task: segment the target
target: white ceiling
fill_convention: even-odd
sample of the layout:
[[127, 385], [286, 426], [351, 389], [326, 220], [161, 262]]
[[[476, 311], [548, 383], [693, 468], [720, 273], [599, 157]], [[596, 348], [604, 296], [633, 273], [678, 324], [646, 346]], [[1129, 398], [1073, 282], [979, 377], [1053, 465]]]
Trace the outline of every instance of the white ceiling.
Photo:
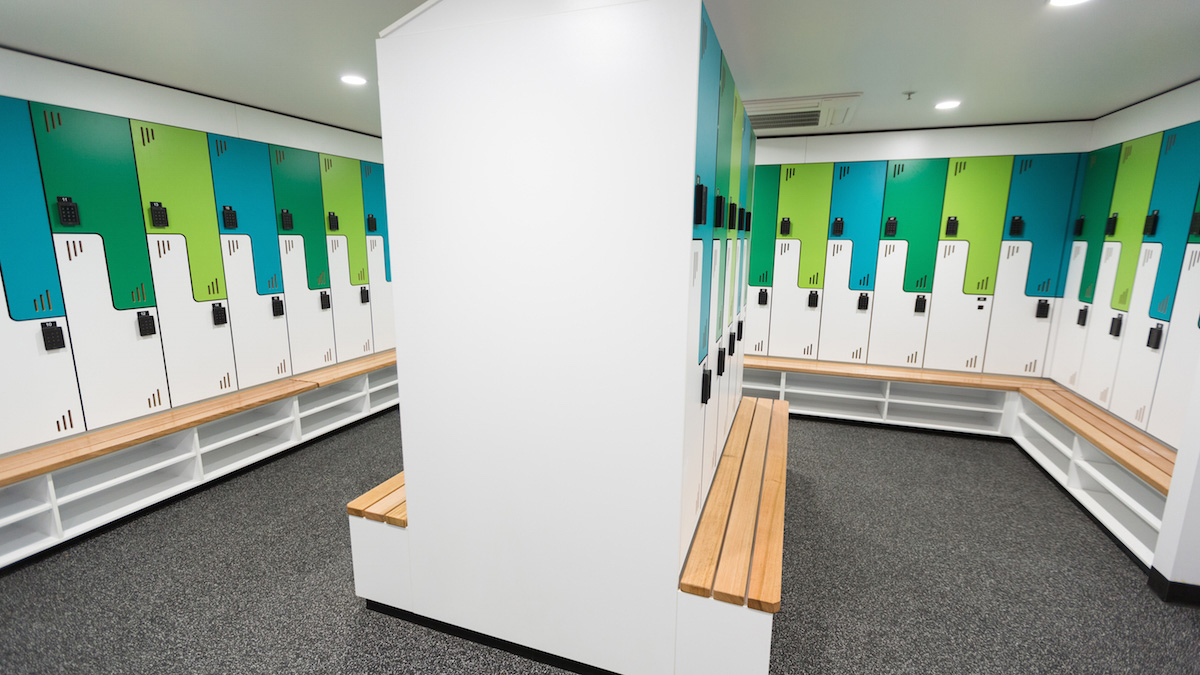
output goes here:
[[[1095, 0], [1072, 8], [1053, 8], [1038, 0], [709, 0], [705, 1], [744, 99], [864, 92], [854, 119], [845, 132], [1081, 119], [1092, 119], [1200, 77], [1200, 0]], [[378, 33], [421, 3], [413, 0], [0, 0], [0, 45], [375, 135], [380, 134], [374, 41]], [[964, 105], [954, 112], [937, 112], [931, 106], [942, 98], [960, 98]], [[369, 79], [365, 87], [349, 87], [337, 79], [349, 71]], [[900, 93], [917, 90], [910, 102]]]

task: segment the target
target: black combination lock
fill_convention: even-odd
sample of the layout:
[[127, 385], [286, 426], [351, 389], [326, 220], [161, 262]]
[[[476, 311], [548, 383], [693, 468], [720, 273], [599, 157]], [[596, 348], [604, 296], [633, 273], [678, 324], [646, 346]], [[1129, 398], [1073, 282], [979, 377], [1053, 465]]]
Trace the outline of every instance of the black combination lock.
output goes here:
[[1022, 216], [1013, 216], [1010, 225], [1010, 236], [1015, 237], [1019, 237], [1023, 236], [1025, 227], [1025, 222]]
[[362, 304], [366, 304], [369, 303], [369, 289], [365, 287], [360, 289], [360, 299]]
[[158, 228], [165, 228], [169, 226], [168, 213], [167, 209], [159, 202], [150, 202], [149, 210], [151, 219], [151, 226]]
[[288, 209], [282, 209], [280, 213], [280, 224], [282, 230], [294, 230], [293, 216]]
[[867, 310], [869, 306], [869, 297], [867, 293], [861, 293], [858, 299], [857, 308], [859, 310]]
[[898, 224], [896, 217], [889, 217], [885, 223], [884, 232], [884, 237], [893, 237], [897, 236]]
[[74, 203], [71, 197], [65, 197], [61, 196], [57, 198], [57, 202], [60, 224], [64, 226], [79, 226], [81, 223], [78, 205]]
[[137, 323], [140, 336], [145, 337], [151, 336], [156, 334], [156, 326], [154, 318], [149, 311], [139, 311], [137, 314]]
[[320, 306], [322, 310], [327, 310], [331, 308], [331, 299], [330, 295], [328, 291], [321, 291], [320, 296]]
[[282, 298], [275, 296], [272, 299], [272, 313], [274, 317], [284, 316], [284, 304]]
[[226, 308], [220, 303], [214, 303], [212, 307], [213, 323], [214, 326], [219, 326], [227, 324], [228, 321]]
[[815, 290], [811, 290], [808, 296], [807, 303], [808, 308], [814, 308], [818, 307], [819, 303], [819, 293]]
[[951, 216], [947, 218], [945, 235], [949, 237], [953, 237], [958, 235], [959, 223], [957, 217]]
[[707, 224], [707, 214], [708, 192], [707, 186], [699, 183], [695, 184], [694, 199], [694, 206], [693, 225], [703, 225]]
[[237, 221], [237, 213], [231, 206], [225, 205], [222, 210], [223, 224], [224, 229], [237, 229], [238, 224]]
[[1045, 299], [1039, 299], [1036, 311], [1036, 318], [1049, 318], [1051, 309], [1050, 302]]
[[65, 336], [62, 327], [58, 326], [53, 320], [48, 322], [42, 322], [41, 326], [44, 346], [47, 351], [52, 351], [65, 348]]
[[1159, 210], [1154, 210], [1151, 214], [1147, 215], [1144, 227], [1144, 236], [1154, 236], [1156, 235], [1159, 218]]
[[768, 292], [765, 288], [759, 290], [758, 297], [758, 303], [760, 306], [764, 306], [768, 304], [769, 300], [769, 296]]
[[925, 295], [918, 295], [915, 301], [914, 309], [914, 313], [922, 314], [926, 312], [927, 304], [927, 299]]
[[377, 231], [377, 221], [374, 215], [367, 215], [367, 229], [369, 232], [373, 232]]
[[789, 236], [791, 233], [791, 220], [787, 217], [783, 217], [780, 223], [780, 236]]
[[843, 236], [844, 230], [844, 220], [840, 217], [835, 217], [831, 227], [832, 236], [837, 237]]
[[330, 231], [339, 231], [339, 220], [337, 215], [333, 212], [328, 212], [328, 226]]

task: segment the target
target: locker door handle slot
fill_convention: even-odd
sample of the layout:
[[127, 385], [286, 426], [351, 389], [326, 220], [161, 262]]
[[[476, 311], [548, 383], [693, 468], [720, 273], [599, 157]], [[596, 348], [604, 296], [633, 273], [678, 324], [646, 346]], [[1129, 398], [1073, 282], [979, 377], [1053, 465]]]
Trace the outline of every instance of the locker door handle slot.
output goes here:
[[958, 235], [958, 231], [959, 225], [957, 217], [951, 216], [947, 218], [945, 235], [949, 237], [953, 237]]
[[693, 225], [703, 225], [707, 224], [707, 213], [708, 191], [707, 186], [697, 182], [695, 186], [694, 197], [694, 210]]
[[368, 214], [367, 219], [367, 230], [370, 232], [376, 232], [378, 228], [376, 217], [372, 214]]
[[1077, 325], [1082, 326], [1086, 326], [1088, 318], [1088, 307], [1084, 305], [1079, 311], [1077, 319]]
[[231, 206], [225, 205], [222, 210], [223, 225], [224, 229], [237, 229], [237, 213]]
[[56, 322], [50, 321], [48, 322], [42, 322], [41, 327], [44, 346], [47, 351], [52, 351], [65, 348], [65, 337], [62, 327], [58, 326]]
[[360, 289], [360, 299], [362, 304], [366, 304], [369, 303], [369, 289], [365, 287]]
[[1123, 316], [1118, 315], [1111, 320], [1109, 333], [1111, 336], [1120, 337], [1123, 320]]
[[1083, 236], [1085, 223], [1085, 217], [1080, 217], [1075, 221], [1074, 234], [1075, 237], [1079, 237]]
[[832, 223], [831, 232], [831, 236], [839, 237], [843, 236], [844, 230], [844, 221], [842, 217], [836, 217]]
[[729, 356], [732, 357], [736, 354], [736, 343], [737, 337], [736, 332], [731, 332], [728, 337], [729, 341], [728, 352]]
[[220, 303], [214, 303], [212, 307], [213, 325], [218, 326], [224, 325], [228, 323], [226, 308]]
[[714, 221], [714, 229], [719, 229], [724, 228], [725, 202], [725, 198], [719, 195], [715, 196]]
[[818, 307], [819, 301], [819, 295], [817, 291], [813, 290], [809, 294], [807, 303], [809, 308], [814, 308]]
[[1144, 236], [1154, 236], [1156, 235], [1159, 218], [1159, 210], [1154, 210], [1151, 214], [1147, 215], [1144, 227]]
[[767, 289], [760, 289], [758, 296], [758, 303], [760, 306], [764, 306], [768, 304], [769, 300], [769, 295]]
[[326, 310], [331, 308], [331, 299], [330, 295], [328, 291], [321, 291], [320, 296], [320, 306], [322, 310]]
[[723, 376], [725, 371], [725, 362], [726, 352], [724, 346], [718, 349], [717, 362], [717, 369], [716, 376]]
[[1105, 231], [1105, 236], [1113, 236], [1116, 232], [1119, 214], [1114, 213], [1106, 220]]
[[1044, 299], [1040, 299], [1038, 302], [1036, 312], [1036, 318], [1048, 318], [1050, 315], [1050, 304], [1048, 300]]
[[927, 299], [925, 295], [918, 295], [915, 301], [914, 310], [915, 313], [922, 314], [926, 312], [927, 304]]
[[736, 336], [738, 341], [742, 341], [743, 337], [743, 321], [739, 320], [737, 323], [737, 327]]
[[701, 404], [707, 404], [711, 397], [712, 375], [712, 371], [709, 369], [704, 369], [702, 374], [701, 391]]
[[780, 236], [789, 236], [791, 233], [791, 222], [790, 218], [784, 217], [780, 223]]
[[282, 299], [278, 296], [274, 296], [272, 299], [272, 311], [274, 317], [284, 316], [284, 304]]
[[137, 314], [137, 323], [140, 336], [145, 337], [151, 336], [156, 334], [156, 327], [154, 318], [149, 311], [139, 311]]
[[293, 216], [287, 209], [282, 209], [280, 215], [281, 230], [294, 230]]
[[867, 310], [869, 306], [869, 297], [867, 293], [860, 293], [857, 304], [857, 310]]
[[1159, 323], [1156, 326], [1150, 329], [1147, 342], [1147, 347], [1156, 350], [1160, 349], [1164, 330], [1163, 329], [1163, 324]]
[[158, 202], [150, 202], [149, 211], [151, 219], [151, 226], [158, 228], [165, 228], [169, 226], [169, 222], [167, 209]]
[[74, 203], [71, 197], [59, 196], [57, 202], [60, 224], [64, 226], [79, 226], [81, 223], [78, 205]]
[[1020, 237], [1024, 235], [1025, 222], [1022, 216], [1014, 216], [1011, 221], [1010, 226], [1010, 236], [1016, 237]]
[[339, 231], [339, 221], [338, 217], [335, 212], [328, 212], [328, 226], [330, 231]]
[[897, 217], [889, 217], [885, 223], [884, 236], [887, 237], [893, 237], [897, 236], [898, 226]]

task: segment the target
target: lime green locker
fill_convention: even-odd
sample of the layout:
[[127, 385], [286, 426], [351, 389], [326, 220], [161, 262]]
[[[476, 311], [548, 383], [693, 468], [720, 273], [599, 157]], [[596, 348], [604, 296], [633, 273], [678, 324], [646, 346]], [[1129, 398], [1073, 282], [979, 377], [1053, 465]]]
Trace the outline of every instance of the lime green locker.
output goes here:
[[371, 311], [361, 167], [359, 160], [320, 154], [322, 196], [326, 220], [326, 238], [331, 290], [333, 298], [333, 315], [336, 350], [339, 362], [374, 353], [373, 330]]
[[171, 407], [164, 362], [159, 317], [143, 218], [129, 119], [35, 103], [29, 104], [64, 301], [72, 333], [72, 342], [86, 428], [98, 428]]
[[770, 323], [767, 348], [769, 355], [816, 360], [819, 335], [834, 169], [833, 163], [785, 165], [780, 167], [776, 235], [773, 251], [773, 284], [770, 296]]

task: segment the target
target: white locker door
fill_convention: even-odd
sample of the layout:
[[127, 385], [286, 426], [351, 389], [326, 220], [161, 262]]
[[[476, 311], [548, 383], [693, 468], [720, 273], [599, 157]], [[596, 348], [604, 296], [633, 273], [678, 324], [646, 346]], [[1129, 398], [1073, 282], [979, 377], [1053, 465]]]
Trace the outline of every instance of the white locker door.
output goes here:
[[[1111, 391], [1115, 377], [1122, 339], [1125, 333], [1126, 313], [1112, 308], [1111, 303], [1120, 254], [1121, 242], [1106, 242], [1102, 251], [1091, 315], [1088, 320], [1088, 331], [1080, 373], [1077, 392], [1103, 408], [1108, 408], [1111, 402]], [[1114, 328], [1116, 320], [1120, 323], [1119, 331]]]
[[[56, 257], [63, 289], [64, 302], [70, 314], [75, 365], [87, 429], [94, 429], [171, 408], [156, 308], [120, 310], [114, 309], [102, 236], [94, 234], [54, 234]], [[144, 337], [138, 332], [139, 316], [143, 312], [155, 326], [155, 333]]]
[[723, 450], [726, 409], [724, 402], [725, 387], [723, 382], [726, 378], [718, 374], [718, 366], [721, 329], [719, 311], [724, 300], [721, 294], [720, 273], [721, 269], [722, 247], [720, 240], [713, 242], [713, 248], [710, 293], [710, 314], [709, 319], [707, 368], [711, 371], [711, 394], [706, 409], [706, 425], [705, 440], [706, 448], [712, 452], [714, 457], [718, 457]]
[[937, 300], [930, 313], [924, 364], [926, 368], [968, 372], [982, 372], [992, 305], [992, 296], [967, 295], [963, 293], [969, 242], [960, 240], [944, 240], [939, 243], [932, 294]]
[[[284, 294], [260, 295], [257, 288], [253, 257], [253, 239], [247, 235], [230, 235], [222, 234], [220, 238], [227, 289], [238, 385], [243, 388], [254, 386], [292, 375], [286, 314], [287, 308]], [[276, 300], [283, 305], [283, 314], [276, 316], [274, 305]]]
[[392, 282], [387, 280], [386, 273], [385, 250], [382, 236], [367, 235], [368, 261], [368, 272], [370, 280], [370, 307], [375, 351], [384, 351], [394, 348], [396, 344], [394, 324], [394, 306]]
[[[772, 356], [808, 359], [816, 359], [821, 320], [822, 289], [799, 289], [798, 284], [801, 244], [800, 240], [778, 240], [775, 249], [774, 278], [768, 310], [770, 317], [768, 332], [767, 353]], [[810, 305], [809, 297], [816, 297], [815, 307]]]
[[[1055, 298], [1030, 297], [1026, 293], [1032, 250], [1032, 241], [1004, 241], [1001, 251], [984, 363], [984, 373], [1042, 377], [1051, 328], [1054, 320]], [[1044, 303], [1045, 317], [1038, 318], [1039, 303]]]
[[[866, 363], [871, 320], [872, 292], [851, 290], [849, 286], [853, 242], [849, 240], [830, 240], [828, 244], [822, 315], [820, 324], [818, 346], [818, 360]], [[866, 309], [861, 308], [861, 299], [866, 295]]]
[[[928, 319], [931, 303], [931, 294], [906, 292], [903, 288], [909, 242], [905, 240], [881, 241], [877, 267], [867, 362], [871, 364], [920, 368], [923, 364]], [[920, 311], [918, 298], [924, 298], [924, 310]]]
[[[1134, 426], [1146, 429], [1156, 386], [1169, 323], [1150, 318], [1149, 313], [1162, 250], [1161, 243], [1143, 243], [1131, 296], [1131, 303], [1122, 332], [1128, 339], [1123, 339], [1112, 392], [1110, 410]], [[1149, 346], [1150, 330], [1162, 333], [1157, 348]]]
[[297, 235], [280, 235], [280, 248], [284, 287], [287, 291], [287, 302], [286, 313], [293, 372], [300, 373], [334, 364], [336, 359], [332, 308], [322, 309], [322, 294], [328, 296], [332, 305], [330, 290], [309, 289], [303, 236]]
[[[84, 418], [75, 371], [70, 331], [66, 318], [62, 316], [38, 320], [14, 321], [10, 317], [4, 283], [0, 276], [0, 343], [5, 347], [0, 353], [0, 372], [4, 373], [6, 383], [0, 389], [0, 456], [28, 447], [85, 431]], [[53, 323], [55, 327], [61, 329], [65, 346], [47, 350], [42, 329], [44, 323]]]
[[1200, 265], [1200, 244], [1188, 244], [1171, 317], [1171, 331], [1168, 339], [1164, 339], [1161, 365], [1150, 412], [1148, 431], [1166, 443], [1176, 448], [1182, 447], [1184, 421], [1191, 415], [1196, 415], [1196, 406], [1200, 401], [1192, 398], [1197, 392], [1192, 391], [1193, 379], [1200, 356]]
[[334, 334], [338, 361], [342, 362], [374, 353], [373, 347], [370, 286], [350, 277], [347, 237], [343, 235], [326, 235], [330, 276], [330, 288], [333, 298]]
[[[685, 558], [706, 492], [705, 487], [705, 461], [709, 454], [705, 452], [705, 405], [702, 399], [702, 376], [704, 365], [699, 362], [700, 346], [700, 318], [702, 295], [703, 242], [693, 239], [690, 260], [688, 319], [689, 326], [686, 354], [685, 411], [684, 448], [682, 474], [680, 537], [680, 565]], [[370, 270], [373, 279], [375, 270]]]
[[1091, 305], [1078, 300], [1087, 249], [1087, 241], [1076, 241], [1073, 245], [1069, 263], [1063, 297], [1059, 301], [1059, 310], [1055, 320], [1055, 335], [1048, 355], [1049, 367], [1048, 374], [1050, 378], [1062, 385], [1073, 390], [1077, 387], [1087, 335], [1086, 324], [1080, 325], [1079, 318], [1084, 311], [1090, 317]]

